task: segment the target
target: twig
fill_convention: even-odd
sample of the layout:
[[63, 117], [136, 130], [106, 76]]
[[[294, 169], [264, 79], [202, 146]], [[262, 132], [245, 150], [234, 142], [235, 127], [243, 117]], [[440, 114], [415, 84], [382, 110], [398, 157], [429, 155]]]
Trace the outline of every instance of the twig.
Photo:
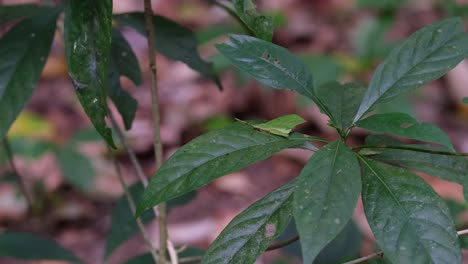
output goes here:
[[[149, 63], [151, 80], [151, 92], [152, 106], [153, 126], [154, 134], [153, 138], [156, 172], [162, 164], [163, 158], [163, 151], [160, 133], [160, 122], [159, 103], [157, 81], [156, 52], [155, 36], [153, 22], [153, 14], [151, 0], [144, 0], [144, 10], [145, 24], [148, 46]], [[163, 264], [167, 263], [166, 253], [167, 249], [168, 232], [167, 229], [167, 210], [165, 202], [158, 205], [159, 213], [158, 217], [160, 234], [159, 259], [158, 263]]]
[[344, 264], [356, 264], [364, 262], [374, 258], [378, 257], [382, 258], [384, 253], [382, 252], [377, 252], [372, 254], [353, 260], [348, 262], [342, 263]]
[[172, 264], [178, 264], [178, 254], [176, 249], [173, 243], [169, 240], [167, 240], [168, 247], [167, 248], [170, 257], [171, 263]]
[[130, 146], [121, 128], [119, 127], [115, 118], [111, 111], [108, 111], [108, 115], [113, 127], [115, 128], [117, 135], [117, 136], [123, 147], [129, 156], [131, 162], [135, 169], [138, 176], [144, 187], [148, 186], [148, 180], [133, 150]]
[[299, 236], [297, 235], [283, 242], [280, 242], [276, 244], [274, 244], [270, 246], [266, 249], [266, 251], [270, 251], [285, 247], [299, 240]]
[[[357, 259], [343, 263], [344, 264], [355, 264], [362, 263], [371, 259], [376, 258], [378, 257], [383, 258], [384, 254], [382, 251], [380, 251]], [[461, 236], [466, 235], [468, 234], [468, 229], [464, 229], [464, 230], [457, 231], [457, 236]]]
[[[121, 185], [124, 190], [125, 195], [130, 208], [133, 215], [135, 214], [136, 209], [135, 202], [132, 197], [124, 180], [118, 163], [115, 156], [109, 147], [109, 152], [111, 153], [114, 165], [116, 171]], [[144, 240], [150, 253], [153, 258], [155, 263], [157, 263], [158, 257], [156, 250], [153, 246], [149, 235], [146, 230], [146, 229], [141, 220], [141, 218], [136, 218], [136, 222], [139, 229], [142, 234]]]
[[182, 258], [179, 260], [179, 264], [183, 264], [190, 263], [200, 262], [202, 260], [202, 256], [189, 256], [191, 257], [186, 257]]
[[[111, 111], [108, 111], [108, 115], [112, 124], [113, 128], [116, 130], [117, 136], [123, 147], [129, 156], [132, 163], [132, 164], [136, 170], [138, 176], [144, 187], [148, 186], [148, 180], [146, 174], [144, 173], [142, 168], [133, 150], [130, 146], [127, 139], [122, 130], [118, 125], [116, 120], [114, 116]], [[158, 216], [159, 212], [155, 206], [153, 209], [156, 216]], [[171, 247], [170, 244], [169, 247]]]
[[9, 164], [12, 171], [15, 175], [15, 179], [17, 180], [19, 187], [25, 198], [29, 209], [30, 211], [33, 207], [33, 203], [32, 199], [29, 195], [26, 185], [15, 164], [13, 156], [13, 152], [9, 142], [6, 136], [4, 137], [3, 143], [7, 158], [8, 158]]

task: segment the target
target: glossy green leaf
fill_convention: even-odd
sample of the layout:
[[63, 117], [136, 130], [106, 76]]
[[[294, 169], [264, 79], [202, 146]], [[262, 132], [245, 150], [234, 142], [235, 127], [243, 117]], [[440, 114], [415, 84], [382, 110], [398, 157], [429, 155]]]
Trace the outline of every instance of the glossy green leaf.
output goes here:
[[57, 151], [56, 159], [64, 177], [68, 182], [84, 192], [89, 192], [94, 182], [95, 178], [95, 171], [91, 160], [82, 154], [76, 151], [70, 147], [66, 147]]
[[303, 118], [295, 114], [291, 114], [283, 116], [277, 118], [266, 122], [257, 124], [252, 124], [252, 126], [258, 129], [280, 136], [287, 137], [295, 127], [305, 122]]
[[311, 263], [325, 246], [337, 236], [351, 218], [359, 196], [361, 187], [360, 178], [360, 171], [358, 163], [354, 153], [349, 150], [343, 142], [336, 141], [327, 145], [315, 153], [306, 165], [299, 176], [293, 202], [294, 216], [299, 234], [302, 248], [304, 263]]
[[0, 39], [0, 139], [3, 139], [8, 130], [31, 96], [39, 79], [50, 51], [55, 31], [56, 21], [62, 8], [50, 8], [31, 17], [20, 22]]
[[367, 88], [363, 85], [358, 83], [349, 83], [343, 85], [337, 82], [331, 82], [317, 88], [316, 93], [319, 98], [331, 113], [330, 120], [330, 125], [344, 132], [353, 125], [353, 119], [358, 109], [363, 96]]
[[53, 8], [48, 6], [39, 5], [33, 4], [18, 4], [14, 5], [0, 5], [0, 25], [6, 23], [21, 19], [32, 16], [39, 12], [46, 10], [46, 9], [53, 10]]
[[[162, 16], [154, 15], [153, 19], [155, 35], [155, 42], [157, 47], [157, 51], [166, 57], [172, 60], [181, 61], [197, 72], [216, 83], [220, 90], [223, 88], [211, 64], [204, 61], [200, 56], [197, 50], [198, 42], [196, 36], [193, 32], [171, 20]], [[127, 13], [125, 14], [115, 15], [114, 17], [119, 24], [131, 27], [143, 35], [146, 35], [144, 15], [143, 13]]]
[[429, 123], [418, 123], [413, 117], [403, 113], [388, 113], [384, 114], [379, 114], [373, 115], [356, 123], [357, 126], [373, 131], [378, 132], [392, 134], [417, 140], [436, 143], [444, 146], [452, 150], [454, 149], [448, 136], [440, 129], [434, 125]]
[[253, 204], [234, 218], [210, 246], [202, 260], [202, 264], [209, 264], [254, 263], [259, 256], [266, 250], [271, 243], [284, 229], [290, 220], [292, 215], [292, 203], [295, 184], [289, 183], [277, 189]]
[[107, 114], [106, 87], [108, 68], [108, 63], [111, 46], [112, 18], [112, 0], [103, 0], [99, 1], [89, 0], [70, 0], [66, 2], [64, 27], [65, 29], [65, 45], [68, 71], [81, 104], [96, 129], [111, 147], [115, 147], [112, 137], [111, 130], [106, 126], [105, 118]]
[[[417, 151], [398, 149], [382, 149], [376, 154], [371, 156], [373, 159], [388, 163], [405, 167], [414, 170], [420, 171], [440, 178], [449, 181], [455, 182], [460, 184], [467, 188], [468, 188], [468, 157], [461, 156], [445, 155], [436, 154]], [[403, 146], [407, 146], [411, 147], [414, 145], [400, 145]], [[430, 150], [430, 147], [425, 147], [429, 150]]]
[[271, 41], [272, 39], [274, 27], [273, 18], [261, 14], [257, 12], [255, 4], [250, 0], [233, 0], [232, 2], [236, 12], [238, 16], [242, 21], [257, 37], [262, 39], [266, 41]]
[[244, 35], [230, 35], [230, 40], [226, 43], [216, 45], [217, 49], [226, 57], [230, 60], [233, 65], [262, 83], [273, 88], [280, 89], [288, 89], [295, 90], [308, 97], [314, 97], [313, 92], [313, 81], [312, 76], [307, 66], [295, 56], [285, 49], [281, 47], [266, 41], [257, 38]]
[[468, 104], [468, 97], [464, 97], [466, 98], [463, 98], [463, 102], [464, 104]]
[[327, 114], [327, 110], [318, 99], [314, 92], [313, 85], [313, 79], [308, 66], [304, 64], [301, 60], [282, 47], [257, 38], [243, 35], [230, 35], [230, 40], [225, 43], [215, 45], [221, 54], [228, 58], [233, 65], [263, 84], [276, 89], [287, 89], [294, 90], [303, 95], [311, 99]]
[[395, 49], [388, 55], [386, 60], [377, 68], [372, 77], [369, 88], [364, 97], [354, 121], [357, 121], [376, 104], [389, 101], [398, 96], [420, 87], [440, 77], [453, 68], [463, 59], [468, 51], [468, 35], [465, 34], [460, 18], [450, 18], [429, 25], [419, 30], [410, 36], [405, 42]]
[[[111, 227], [107, 239], [106, 247], [105, 252], [105, 258], [109, 257], [115, 249], [116, 249], [124, 242], [139, 232], [139, 229], [137, 225], [131, 209], [128, 203], [125, 193], [117, 202], [112, 211], [111, 220], [112, 218]], [[142, 184], [138, 183], [133, 185], [129, 188], [129, 191], [134, 200], [137, 201], [141, 196], [144, 190]], [[155, 218], [154, 212], [152, 210], [145, 213], [141, 218], [143, 223], [147, 223]]]
[[287, 138], [260, 131], [250, 126], [238, 123], [223, 129], [213, 131], [196, 138], [179, 149], [167, 160], [152, 178], [139, 203], [137, 211], [137, 215], [158, 204], [199, 188], [219, 177], [238, 170], [260, 161], [285, 148], [298, 147], [309, 141], [317, 139], [294, 133]]
[[120, 76], [124, 76], [133, 81], [135, 85], [141, 85], [141, 73], [138, 61], [129, 44], [120, 31], [113, 29], [112, 32], [112, 42], [109, 62], [108, 85], [107, 93], [112, 100], [123, 119], [126, 130], [130, 129], [135, 116], [138, 105], [137, 101], [127, 92], [120, 86]]
[[0, 234], [0, 257], [10, 257], [22, 260], [45, 260], [68, 261], [78, 263], [82, 263], [73, 253], [51, 240], [26, 233], [19, 233], [8, 232]]
[[455, 227], [448, 208], [444, 202], [424, 180], [408, 171], [365, 158], [360, 158], [363, 172], [363, 190], [362, 197], [366, 216], [379, 246], [389, 260], [393, 263], [411, 263], [415, 264], [422, 263], [461, 263], [461, 253]]

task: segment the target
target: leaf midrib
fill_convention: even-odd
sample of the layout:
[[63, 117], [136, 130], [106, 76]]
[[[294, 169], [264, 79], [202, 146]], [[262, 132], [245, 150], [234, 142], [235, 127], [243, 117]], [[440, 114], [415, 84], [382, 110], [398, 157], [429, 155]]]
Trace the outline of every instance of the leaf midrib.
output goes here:
[[[261, 60], [272, 66], [281, 72], [282, 72], [291, 79], [302, 87], [302, 88], [321, 109], [325, 112], [327, 116], [332, 117], [331, 113], [328, 110], [315, 94], [308, 90], [307, 86], [305, 86], [300, 82], [294, 78], [288, 73], [290, 72], [285, 71], [269, 61], [254, 53], [250, 52], [249, 53], [249, 49], [244, 49], [243, 52], [247, 53], [253, 57]], [[257, 49], [257, 45], [253, 44], [255, 45], [251, 45], [257, 50], [255, 51], [261, 52], [261, 51]], [[253, 43], [249, 41], [249, 45]], [[309, 73], [310, 75], [310, 71], [308, 71]], [[310, 88], [313, 89], [313, 87]]]
[[[361, 117], [371, 109], [380, 98], [384, 97], [384, 96], [388, 91], [394, 87], [396, 83], [400, 81], [405, 76], [410, 72], [414, 70], [414, 68], [418, 66], [420, 64], [425, 61], [431, 56], [435, 53], [439, 51], [444, 47], [451, 41], [455, 38], [461, 34], [459, 32], [458, 34], [451, 37], [435, 50], [429, 53], [425, 56], [419, 61], [413, 65], [411, 66], [409, 70], [405, 72], [400, 76], [387, 88], [385, 90], [372, 104], [367, 107], [366, 111], [360, 114], [359, 118], [355, 118], [354, 122], [358, 121]], [[380, 78], [379, 83], [380, 85], [382, 82]], [[387, 62], [384, 62], [386, 67], [387, 64], [388, 66]], [[367, 96], [365, 96], [363, 100], [365, 100]], [[376, 83], [376, 87], [379, 87]], [[370, 86], [369, 89], [371, 88]]]
[[[304, 140], [299, 139], [283, 139], [276, 141], [269, 142], [246, 147], [245, 148], [237, 149], [231, 152], [225, 153], [221, 155], [208, 160], [201, 164], [197, 166], [197, 168], [192, 169], [174, 179], [167, 183], [163, 186], [160, 185], [160, 182], [157, 182], [158, 190], [154, 192], [156, 194], [170, 185], [180, 180], [183, 180], [180, 178], [187, 178], [191, 176], [185, 176], [191, 174], [200, 167], [205, 166], [213, 161], [217, 159], [223, 158], [225, 156], [242, 151], [247, 151], [251, 149], [252, 148], [256, 148], [260, 146], [264, 146], [276, 144], [285, 142], [290, 141], [301, 141], [296, 143], [300, 144], [304, 141], [306, 142], [309, 141], [309, 138], [304, 138]], [[160, 169], [158, 173], [154, 176], [156, 180], [157, 179], [161, 179], [160, 175], [166, 170], [170, 169], [171, 167], [168, 168], [163, 170]], [[287, 147], [290, 148], [295, 146], [290, 146], [292, 147]], [[158, 203], [160, 202], [162, 201], [158, 201]], [[169, 162], [170, 160], [166, 161]]]
[[[385, 188], [404, 213], [406, 217], [406, 223], [411, 226], [411, 232], [416, 233], [418, 244], [419, 242], [426, 251], [426, 253], [431, 260], [431, 263], [434, 263], [433, 257], [430, 253], [431, 251], [427, 248], [426, 244], [422, 242], [420, 236], [414, 231], [418, 228], [415, 228], [413, 224], [408, 220], [412, 219], [412, 218], [395, 195], [388, 186], [383, 179], [381, 179], [376, 171], [358, 154], [361, 160], [371, 171], [377, 178]], [[402, 235], [400, 231], [399, 236]]]

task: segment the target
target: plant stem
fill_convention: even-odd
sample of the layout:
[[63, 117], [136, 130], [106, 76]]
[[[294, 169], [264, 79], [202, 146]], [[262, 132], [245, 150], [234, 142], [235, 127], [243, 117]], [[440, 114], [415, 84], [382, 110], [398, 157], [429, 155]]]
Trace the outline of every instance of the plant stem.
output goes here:
[[280, 242], [276, 244], [274, 244], [270, 246], [266, 249], [266, 251], [270, 251], [285, 247], [299, 240], [299, 236], [297, 235], [293, 237], [286, 240], [287, 241]]
[[218, 0], [211, 0], [210, 2], [216, 6], [217, 6], [223, 9], [240, 24], [243, 29], [250, 35], [255, 35], [254, 33], [244, 22], [237, 14], [236, 11], [229, 6], [225, 3], [223, 3]]
[[129, 145], [127, 140], [121, 128], [119, 127], [115, 118], [111, 111], [108, 111], [108, 115], [113, 127], [114, 127], [117, 133], [117, 137], [118, 137], [125, 150], [129, 156], [131, 162], [135, 169], [138, 176], [144, 187], [148, 186], [148, 180], [136, 156], [136, 155], [132, 149]]
[[372, 254], [353, 260], [348, 262], [342, 263], [345, 264], [356, 264], [364, 262], [374, 258], [378, 257], [382, 258], [383, 256], [383, 252], [377, 252]]
[[13, 156], [13, 152], [9, 142], [6, 136], [4, 137], [3, 144], [5, 149], [6, 155], [8, 159], [10, 167], [12, 171], [15, 175], [15, 179], [17, 180], [19, 187], [24, 196], [26, 200], [27, 204], [29, 210], [33, 209], [33, 203], [32, 199], [29, 195], [26, 185], [22, 177], [17, 169]]
[[[108, 115], [112, 124], [113, 128], [117, 131], [117, 136], [123, 147], [129, 156], [132, 163], [132, 164], [136, 170], [138, 176], [144, 187], [147, 187], [148, 183], [148, 180], [136, 156], [136, 155], [130, 146], [127, 139], [124, 134], [124, 133], [120, 127], [119, 127], [115, 118], [111, 111], [108, 111]], [[159, 212], [155, 206], [153, 209], [156, 216], [158, 216]], [[175, 251], [175, 248], [172, 248], [172, 244], [169, 244], [169, 248], [173, 251]]]
[[408, 150], [412, 151], [429, 153], [434, 154], [442, 155], [455, 156], [468, 156], [468, 153], [460, 153], [445, 151], [432, 150], [409, 146], [387, 145], [362, 145], [358, 146], [352, 147], [353, 150], [357, 149], [370, 148], [379, 148]]
[[[109, 152], [111, 153], [114, 165], [116, 171], [121, 185], [124, 190], [125, 195], [130, 208], [133, 215], [135, 214], [136, 209], [135, 202], [128, 189], [128, 187], [125, 182], [122, 175], [120, 168], [115, 156], [109, 147]], [[158, 257], [156, 250], [153, 246], [149, 235], [144, 225], [141, 220], [141, 218], [136, 218], [136, 221], [137, 225], [141, 232], [146, 245], [152, 256], [155, 263], [157, 263]]]
[[202, 260], [202, 256], [191, 256], [189, 257], [185, 257], [180, 259], [179, 262], [181, 264], [191, 263], [200, 262]]
[[[151, 0], [144, 0], [144, 10], [145, 24], [148, 46], [148, 51], [151, 82], [151, 91], [152, 107], [153, 125], [154, 135], [153, 139], [156, 171], [159, 169], [162, 164], [163, 158], [163, 151], [160, 133], [160, 120], [159, 105], [157, 81], [156, 51], [155, 36], [153, 22], [153, 13], [151, 4]], [[160, 235], [159, 258], [158, 264], [163, 264], [167, 263], [166, 253], [167, 249], [168, 232], [167, 229], [167, 209], [165, 203], [162, 203], [158, 206], [159, 210], [159, 215], [158, 215]]]
[[[344, 264], [355, 264], [362, 263], [371, 259], [376, 258], [378, 257], [383, 258], [384, 254], [382, 251], [380, 251], [357, 259], [343, 263]], [[464, 229], [464, 230], [457, 231], [457, 236], [461, 236], [466, 235], [468, 234], [468, 229]]]

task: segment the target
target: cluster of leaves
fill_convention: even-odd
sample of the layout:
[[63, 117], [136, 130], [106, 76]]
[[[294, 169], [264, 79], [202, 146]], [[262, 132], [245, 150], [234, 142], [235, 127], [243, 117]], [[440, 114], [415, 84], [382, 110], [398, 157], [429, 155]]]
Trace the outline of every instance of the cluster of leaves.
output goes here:
[[[68, 70], [79, 101], [99, 134], [103, 137], [109, 146], [115, 147], [111, 129], [107, 127], [105, 120], [108, 112], [107, 97], [111, 99], [122, 117], [126, 129], [130, 129], [137, 109], [137, 101], [121, 87], [120, 76], [126, 77], [138, 86], [142, 81], [138, 60], [128, 42], [120, 31], [118, 27], [129, 27], [144, 35], [145, 31], [144, 14], [138, 12], [112, 15], [112, 0], [97, 1], [89, 0], [70, 0], [64, 5], [53, 6], [28, 4], [5, 6], [0, 6], [0, 25], [12, 25], [0, 40], [0, 109], [3, 113], [0, 117], [0, 138], [4, 139], [11, 127], [34, 92], [50, 52], [56, 32], [63, 32]], [[36, 158], [46, 152], [51, 151], [55, 153], [59, 165], [68, 181], [83, 191], [89, 191], [93, 182], [94, 170], [90, 161], [76, 150], [78, 141], [96, 140], [95, 134], [86, 132], [77, 134], [64, 146], [59, 146], [44, 140], [25, 140], [21, 138], [15, 139], [18, 134], [12, 135], [13, 150], [17, 153]], [[198, 43], [196, 35], [190, 30], [163, 16], [154, 15], [155, 37], [158, 52], [170, 59], [180, 61], [212, 81], [222, 90], [221, 84], [210, 63], [205, 62], [200, 56], [197, 50]], [[77, 257], [51, 240], [24, 233], [7, 232], [0, 234], [0, 256], [5, 256], [28, 260], [48, 259], [81, 262]], [[109, 257], [119, 246], [138, 231], [134, 217], [125, 199], [121, 198], [117, 203], [112, 214], [112, 222], [104, 257]], [[232, 7], [226, 6], [239, 21], [250, 31], [264, 35], [266, 40], [271, 40], [273, 29], [272, 20], [256, 12], [254, 3], [250, 1], [234, 1]], [[194, 197], [195, 192], [190, 192], [168, 203], [168, 208], [187, 203]], [[141, 184], [130, 187], [131, 194], [136, 201], [144, 190]], [[140, 256], [127, 263], [148, 263], [148, 256]], [[189, 249], [182, 252], [180, 256], [200, 254], [199, 250]], [[154, 219], [154, 215], [148, 214], [142, 217], [144, 222]], [[65, 17], [62, 30], [60, 18], [62, 11]], [[6, 156], [1, 152], [2, 163]]]
[[[137, 102], [120, 86], [120, 76], [128, 77], [135, 85], [141, 84], [141, 74], [138, 61], [131, 47], [118, 28], [112, 26], [113, 19], [117, 22], [116, 26], [127, 26], [145, 35], [143, 13], [133, 13], [112, 15], [112, 0], [100, 1], [67, 1], [66, 6], [26, 5], [0, 6], [0, 23], [14, 25], [0, 40], [0, 109], [3, 113], [0, 118], [0, 138], [5, 138], [8, 131], [32, 95], [38, 82], [51, 48], [61, 13], [65, 11], [64, 34], [68, 69], [79, 100], [97, 130], [110, 146], [115, 146], [110, 129], [106, 127], [104, 119], [107, 114], [107, 96], [113, 101], [123, 118], [126, 129], [130, 129], [137, 109]], [[76, 143], [85, 140], [90, 140], [89, 133], [79, 133], [63, 147], [39, 140], [28, 141], [12, 138], [13, 150], [18, 154], [24, 153], [37, 157], [48, 151], [55, 152], [59, 166], [63, 170], [65, 178], [83, 191], [88, 191], [92, 186], [94, 170], [90, 161], [76, 150]], [[197, 51], [197, 40], [195, 34], [186, 28], [167, 18], [155, 15], [152, 20], [157, 24], [156, 41], [159, 52], [170, 59], [182, 61], [190, 67], [216, 83], [221, 90], [221, 85], [210, 64], [202, 60]], [[48, 259], [80, 262], [75, 256], [52, 241], [29, 234], [7, 232], [0, 235], [0, 256], [8, 256], [29, 260]], [[113, 224], [110, 231], [106, 251], [106, 258], [122, 243], [137, 232], [137, 226], [125, 200], [121, 199], [117, 204], [113, 214]], [[195, 194], [189, 193], [176, 201], [172, 201], [168, 206], [174, 206], [188, 202]], [[130, 189], [136, 199], [142, 191], [142, 186], [135, 186]], [[144, 221], [152, 219], [150, 214]], [[91, 140], [97, 139], [91, 135]]]
[[[394, 263], [461, 263], [461, 252], [454, 223], [446, 204], [423, 179], [410, 171], [416, 170], [463, 185], [466, 194], [468, 181], [464, 174], [468, 167], [468, 160], [461, 154], [456, 153], [449, 139], [442, 130], [429, 123], [419, 123], [412, 117], [404, 113], [368, 114], [377, 106], [420, 87], [442, 76], [464, 59], [467, 52], [468, 40], [459, 18], [451, 18], [434, 23], [419, 30], [391, 52], [375, 71], [368, 87], [358, 83], [341, 84], [336, 82], [314, 87], [313, 78], [306, 65], [284, 48], [254, 37], [242, 35], [232, 35], [227, 43], [217, 45], [218, 50], [235, 66], [265, 85], [275, 89], [291, 89], [309, 98], [330, 118], [329, 125], [335, 128], [339, 137], [336, 141], [329, 142], [315, 153], [295, 180], [275, 190], [236, 216], [211, 245], [201, 263], [252, 263], [284, 229], [293, 217], [300, 237], [304, 263], [312, 263], [324, 247], [341, 232], [351, 218], [359, 196], [361, 195], [366, 215], [377, 242], [387, 261]], [[202, 135], [185, 145], [172, 155], [154, 176], [141, 198], [137, 211], [138, 215], [158, 204], [199, 188], [215, 179], [264, 159], [285, 148], [297, 148], [316, 149], [307, 146], [307, 142], [324, 140], [297, 133], [290, 133], [292, 128], [302, 121], [296, 117], [288, 116], [265, 123], [240, 122], [229, 127]], [[378, 133], [367, 137], [365, 145], [350, 148], [344, 141], [355, 126]], [[436, 144], [406, 144], [384, 134], [397, 136]]]
[[[156, 173], [140, 198], [136, 214], [146, 223], [155, 216], [143, 213], [161, 202], [181, 204], [193, 197], [193, 192], [217, 178], [265, 159], [286, 148], [304, 148], [315, 152], [296, 179], [278, 188], [253, 204], [233, 219], [204, 254], [202, 263], [253, 263], [294, 219], [300, 238], [304, 263], [312, 263], [333, 239], [337, 238], [350, 221], [359, 196], [362, 196], [366, 215], [379, 246], [389, 263], [461, 263], [461, 253], [454, 222], [446, 204], [426, 182], [409, 170], [416, 170], [461, 184], [468, 195], [468, 181], [464, 175], [468, 167], [468, 160], [461, 154], [456, 153], [448, 137], [436, 125], [419, 123], [411, 116], [400, 113], [368, 115], [375, 108], [442, 76], [464, 59], [468, 45], [468, 37], [464, 32], [460, 18], [447, 19], [422, 28], [393, 50], [376, 70], [368, 87], [359, 83], [341, 84], [335, 81], [318, 86], [308, 66], [284, 48], [270, 43], [273, 32], [273, 20], [256, 12], [253, 1], [233, 1], [231, 6], [222, 6], [236, 17], [247, 30], [257, 36], [232, 35], [227, 43], [217, 45], [218, 51], [239, 69], [266, 86], [276, 89], [290, 89], [312, 100], [330, 120], [329, 125], [337, 130], [338, 139], [332, 142], [292, 131], [303, 119], [293, 114], [266, 122], [242, 121], [199, 137], [180, 148]], [[131, 127], [137, 106], [136, 101], [122, 89], [119, 78], [124, 75], [137, 85], [141, 83], [141, 75], [136, 57], [122, 34], [111, 25], [113, 19], [121, 26], [127, 26], [145, 34], [143, 13], [112, 15], [112, 1], [70, 0], [63, 6], [18, 5], [0, 8], [0, 23], [20, 20], [0, 40], [0, 138], [4, 138], [9, 128], [33, 93], [51, 47], [60, 13], [65, 10], [64, 35], [68, 69], [79, 100], [96, 129], [111, 147], [115, 146], [110, 128], [106, 127], [107, 95], [113, 101], [123, 118], [127, 129]], [[222, 87], [210, 64], [203, 61], [197, 52], [197, 39], [191, 31], [162, 16], [153, 16], [156, 25], [155, 40], [159, 52], [170, 59], [181, 61]], [[74, 255], [51, 241], [26, 234], [6, 232], [0, 235], [0, 256], [10, 256], [25, 259], [49, 259], [81, 262]], [[126, 202], [120, 200], [114, 210], [113, 221], [106, 250], [106, 258], [122, 243], [138, 230]], [[350, 148], [345, 141], [355, 126], [378, 133], [367, 137], [365, 145]], [[393, 135], [436, 144], [407, 144], [382, 134]], [[135, 199], [142, 193], [142, 187], [137, 185], [130, 189]], [[148, 255], [144, 255], [128, 263], [149, 263]], [[320, 149], [309, 142], [321, 142], [327, 144]]]

